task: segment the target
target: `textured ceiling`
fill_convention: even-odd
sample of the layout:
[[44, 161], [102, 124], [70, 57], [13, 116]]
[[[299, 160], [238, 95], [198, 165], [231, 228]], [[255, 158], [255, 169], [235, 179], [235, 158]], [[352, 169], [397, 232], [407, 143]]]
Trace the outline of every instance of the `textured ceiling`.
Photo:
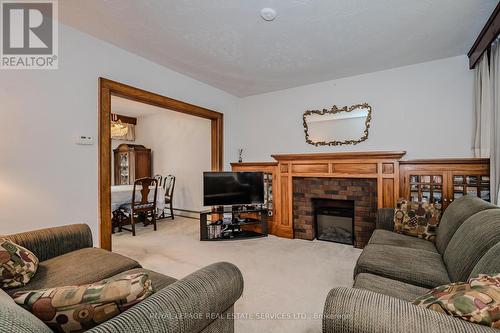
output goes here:
[[[60, 0], [60, 18], [62, 22], [162, 65], [238, 96], [248, 96], [307, 84], [465, 54], [472, 45], [479, 32], [499, 0], [142, 0]], [[262, 7], [274, 7], [279, 15], [273, 22], [262, 21], [259, 14]]]

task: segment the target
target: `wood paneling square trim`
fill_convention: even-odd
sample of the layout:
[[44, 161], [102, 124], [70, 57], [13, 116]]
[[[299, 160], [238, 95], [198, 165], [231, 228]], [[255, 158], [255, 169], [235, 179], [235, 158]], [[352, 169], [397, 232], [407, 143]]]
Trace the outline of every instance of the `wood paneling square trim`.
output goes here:
[[394, 172], [394, 163], [383, 163], [382, 166], [382, 173], [385, 174], [393, 174]]

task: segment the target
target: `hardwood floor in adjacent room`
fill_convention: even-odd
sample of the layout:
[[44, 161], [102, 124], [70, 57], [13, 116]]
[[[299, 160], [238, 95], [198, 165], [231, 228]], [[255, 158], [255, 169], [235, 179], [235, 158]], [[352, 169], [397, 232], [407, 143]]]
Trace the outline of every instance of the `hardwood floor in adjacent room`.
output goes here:
[[[351, 287], [354, 265], [361, 251], [350, 246], [330, 242], [280, 238], [272, 236], [264, 238], [234, 241], [206, 242], [199, 241], [199, 220], [177, 217], [173, 220], [165, 219], [158, 222], [158, 231], [153, 231], [152, 227], [137, 227], [137, 236], [133, 237], [129, 232], [113, 234], [113, 251], [137, 259], [144, 267], [179, 279], [209, 264], [220, 261], [228, 261], [238, 266], [243, 273], [245, 284], [242, 298], [235, 305], [236, 316], [241, 316], [235, 323], [236, 332], [321, 332], [321, 320], [317, 319], [322, 313], [327, 293], [333, 288], [339, 286]], [[292, 316], [292, 319], [277, 320], [275, 316]]]

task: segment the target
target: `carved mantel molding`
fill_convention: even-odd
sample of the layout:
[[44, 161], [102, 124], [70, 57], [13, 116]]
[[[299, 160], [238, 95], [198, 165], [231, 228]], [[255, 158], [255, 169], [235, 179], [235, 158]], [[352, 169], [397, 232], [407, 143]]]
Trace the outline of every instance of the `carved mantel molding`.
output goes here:
[[319, 160], [354, 159], [393, 159], [398, 160], [402, 158], [406, 153], [406, 151], [371, 151], [367, 152], [346, 152], [324, 153], [317, 153], [295, 154], [276, 154], [271, 156], [278, 161], [308, 160]]

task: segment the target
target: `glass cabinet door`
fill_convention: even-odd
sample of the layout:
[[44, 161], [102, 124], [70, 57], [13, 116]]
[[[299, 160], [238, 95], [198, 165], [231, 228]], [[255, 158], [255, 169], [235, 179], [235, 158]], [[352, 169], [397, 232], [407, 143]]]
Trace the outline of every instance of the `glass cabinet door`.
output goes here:
[[484, 200], [490, 201], [490, 180], [489, 176], [473, 175], [467, 175], [453, 174], [453, 200], [461, 197], [465, 195], [471, 195], [479, 197]]
[[120, 184], [118, 185], [128, 185], [130, 180], [129, 175], [129, 165], [130, 161], [128, 153], [120, 153], [119, 158], [119, 174]]
[[273, 174], [271, 173], [264, 173], [264, 205], [271, 213], [272, 215], [273, 207]]
[[415, 201], [433, 203], [442, 203], [443, 197], [443, 175], [427, 175], [423, 174], [421, 175], [410, 175], [409, 182], [410, 180], [410, 200]]

